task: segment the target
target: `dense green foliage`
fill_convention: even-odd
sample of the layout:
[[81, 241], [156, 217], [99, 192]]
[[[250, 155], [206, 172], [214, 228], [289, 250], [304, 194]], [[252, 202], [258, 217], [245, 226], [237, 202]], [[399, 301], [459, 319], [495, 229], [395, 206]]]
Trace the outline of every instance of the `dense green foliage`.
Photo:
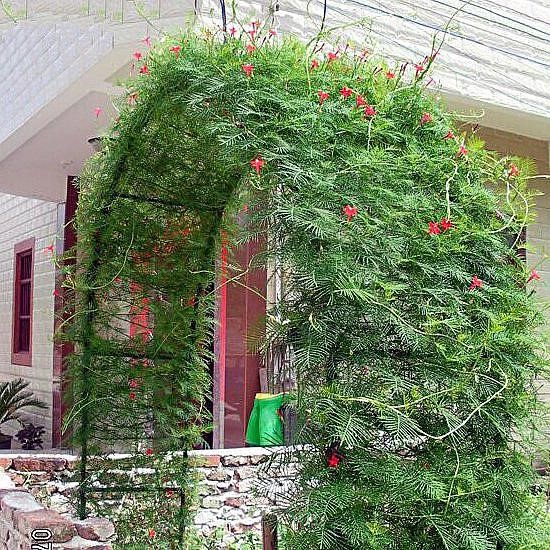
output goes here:
[[[268, 316], [266, 345], [289, 346], [298, 380], [296, 442], [310, 445], [300, 454], [300, 471], [287, 508], [280, 513], [288, 549], [463, 549], [524, 548], [547, 535], [532, 487], [529, 434], [536, 407], [532, 378], [540, 371], [535, 331], [540, 319], [525, 284], [529, 274], [510, 244], [528, 219], [527, 162], [498, 159], [473, 136], [466, 143], [440, 105], [424, 91], [425, 70], [396, 70], [393, 77], [378, 63], [341, 50], [332, 62], [292, 39], [279, 43], [266, 32], [255, 35], [255, 51], [246, 51], [251, 37], [183, 36], [160, 44], [149, 53], [121, 105], [120, 117], [103, 152], [93, 159], [82, 178], [78, 219], [80, 262], [74, 285], [80, 299], [73, 337], [80, 347], [74, 366], [78, 443], [104, 445], [130, 438], [139, 452], [145, 435], [154, 441], [155, 454], [197, 444], [203, 424], [216, 263], [222, 229], [230, 241], [242, 238], [231, 224], [246, 203], [248, 238], [266, 239], [265, 253], [256, 262], [279, 266], [285, 282], [284, 298]], [[146, 299], [153, 333], [128, 338], [128, 309], [141, 307]], [[169, 473], [176, 484], [188, 483], [186, 465]], [[174, 540], [174, 525], [156, 529], [158, 540]], [[428, 233], [428, 222], [438, 222], [439, 234]], [[255, 171], [249, 163], [260, 156], [265, 163]], [[142, 466], [149, 457], [136, 453]], [[359, 94], [367, 105], [356, 107]]]

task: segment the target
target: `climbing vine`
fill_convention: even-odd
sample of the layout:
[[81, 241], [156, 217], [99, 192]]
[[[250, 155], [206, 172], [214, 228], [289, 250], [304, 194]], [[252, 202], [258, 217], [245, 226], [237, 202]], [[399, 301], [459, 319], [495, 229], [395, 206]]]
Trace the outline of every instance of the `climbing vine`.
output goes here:
[[[295, 443], [307, 443], [298, 456], [298, 476], [280, 516], [287, 548], [470, 548], [521, 547], [534, 537], [538, 501], [531, 495], [530, 440], [527, 433], [537, 408], [532, 379], [541, 371], [535, 328], [540, 320], [530, 290], [536, 278], [516, 256], [517, 237], [529, 219], [528, 161], [499, 157], [485, 150], [481, 141], [456, 125], [440, 103], [425, 92], [425, 78], [436, 52], [414, 65], [391, 66], [349, 46], [305, 45], [255, 21], [244, 28], [230, 23], [226, 33], [169, 37], [148, 51], [134, 53], [135, 75], [118, 104], [120, 115], [80, 178], [78, 264], [64, 291], [75, 292], [76, 308], [67, 336], [77, 344], [71, 367], [74, 437], [82, 451], [79, 508], [81, 515], [117, 494], [143, 491], [149, 519], [138, 526], [135, 541], [183, 542], [189, 519], [194, 479], [185, 451], [199, 444], [207, 428], [217, 260], [223, 238], [227, 246], [245, 239], [261, 239], [266, 246], [255, 262], [279, 269], [285, 286], [281, 302], [268, 314], [265, 349], [282, 343], [292, 354], [299, 387], [292, 400], [299, 419]], [[111, 484], [108, 451], [132, 449], [127, 467], [131, 482]], [[152, 468], [154, 481], [142, 474]]]

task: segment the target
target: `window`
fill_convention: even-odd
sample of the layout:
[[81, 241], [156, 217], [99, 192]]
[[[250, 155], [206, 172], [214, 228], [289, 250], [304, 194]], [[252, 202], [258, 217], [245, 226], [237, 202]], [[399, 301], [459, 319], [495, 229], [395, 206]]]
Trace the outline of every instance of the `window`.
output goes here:
[[12, 355], [12, 364], [31, 366], [32, 354], [32, 325], [34, 258], [34, 238], [15, 244], [14, 253], [14, 277]]

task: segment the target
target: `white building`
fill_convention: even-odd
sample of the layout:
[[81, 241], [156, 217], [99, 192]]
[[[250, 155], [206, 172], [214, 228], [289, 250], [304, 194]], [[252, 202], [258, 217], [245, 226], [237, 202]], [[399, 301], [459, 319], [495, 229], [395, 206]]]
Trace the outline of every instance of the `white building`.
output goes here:
[[[57, 0], [29, 3], [22, 0], [11, 2], [11, 10], [0, 15], [0, 381], [20, 377], [30, 380], [32, 390], [50, 406], [40, 422], [48, 428], [47, 446], [60, 444], [63, 350], [53, 342], [57, 279], [49, 247], [61, 253], [73, 237], [65, 225], [70, 222], [76, 199], [70, 178], [77, 175], [91, 150], [87, 140], [100, 134], [114, 112], [110, 97], [117, 92], [116, 82], [130, 74], [134, 52], [146, 50], [145, 37], [160, 38], [161, 30], [180, 28], [195, 11], [221, 25], [218, 1], [148, 0], [139, 14], [133, 2], [124, 0], [91, 1]], [[363, 27], [342, 29], [334, 33], [364, 41], [371, 55], [383, 55], [398, 66], [403, 62], [416, 63], [431, 53], [433, 34], [442, 37], [444, 27], [452, 17], [434, 68], [432, 88], [467, 122], [481, 125], [478, 134], [486, 140], [487, 146], [500, 152], [534, 158], [539, 174], [550, 175], [550, 5], [540, 0], [501, 0], [498, 5], [487, 0], [479, 0], [454, 13], [463, 4], [455, 0], [414, 2], [402, 0], [342, 0], [329, 4], [324, 29], [363, 19]], [[259, 388], [258, 359], [248, 354], [229, 351], [216, 370], [232, 369], [237, 376], [244, 368], [254, 383], [238, 395], [234, 387], [220, 387], [218, 373], [214, 371], [220, 403], [213, 443], [218, 446], [239, 446], [255, 387]], [[308, 3], [304, 0], [281, 0], [277, 2], [241, 2], [240, 20], [270, 17], [280, 36], [289, 31], [305, 37], [321, 26], [324, 2]], [[550, 195], [537, 197], [537, 221], [526, 235], [530, 246], [527, 261], [542, 274], [537, 290], [542, 300], [550, 294], [550, 269], [543, 265], [550, 239]], [[33, 269], [30, 282], [32, 315], [25, 315], [17, 301], [21, 280], [15, 273], [30, 249]], [[532, 179], [532, 185], [544, 193], [550, 184], [550, 178]], [[239, 319], [255, 314], [252, 305]]]

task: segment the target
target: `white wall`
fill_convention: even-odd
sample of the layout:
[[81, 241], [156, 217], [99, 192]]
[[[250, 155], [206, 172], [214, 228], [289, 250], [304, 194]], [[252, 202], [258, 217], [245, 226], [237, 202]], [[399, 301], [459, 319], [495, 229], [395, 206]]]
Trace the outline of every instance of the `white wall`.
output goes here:
[[[32, 414], [28, 415], [30, 420], [44, 425], [48, 431], [45, 448], [51, 444], [53, 355], [54, 299], [55, 268], [51, 260], [51, 255], [43, 250], [55, 242], [58, 223], [58, 209], [62, 207], [55, 203], [23, 198], [0, 193], [0, 380], [5, 381], [20, 377], [29, 381], [31, 390], [48, 405], [48, 410], [39, 413], [42, 418], [37, 418]], [[11, 365], [14, 244], [35, 237], [33, 316], [32, 339], [32, 366]], [[0, 427], [6, 433], [12, 433], [19, 428], [16, 424], [13, 431]]]

